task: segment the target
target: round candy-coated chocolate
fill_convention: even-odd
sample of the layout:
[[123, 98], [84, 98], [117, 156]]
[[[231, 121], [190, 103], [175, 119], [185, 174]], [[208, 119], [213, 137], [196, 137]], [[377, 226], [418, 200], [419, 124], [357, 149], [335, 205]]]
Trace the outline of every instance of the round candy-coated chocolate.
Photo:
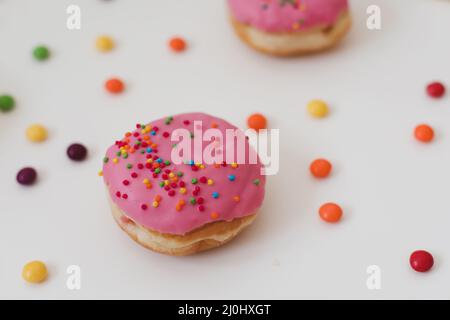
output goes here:
[[70, 159], [76, 161], [81, 161], [85, 159], [87, 155], [87, 149], [83, 145], [78, 143], [74, 143], [69, 146], [67, 150], [67, 154]]
[[5, 112], [7, 112], [13, 109], [15, 105], [15, 102], [13, 97], [9, 95], [1, 95], [0, 98], [0, 111]]
[[410, 257], [410, 264], [413, 269], [418, 272], [425, 272], [429, 271], [432, 267], [434, 263], [434, 259], [432, 255], [428, 252], [424, 250], [417, 250], [412, 253]]
[[439, 82], [432, 82], [434, 83], [430, 83], [427, 87], [427, 92], [429, 96], [435, 98], [439, 98], [443, 96], [445, 92], [445, 88], [443, 84]]
[[35, 169], [30, 167], [26, 167], [26, 168], [21, 169], [18, 173], [16, 177], [18, 183], [24, 185], [32, 185], [35, 181], [37, 177], [37, 173]]
[[38, 46], [34, 48], [33, 52], [33, 56], [34, 56], [36, 60], [42, 61], [48, 59], [50, 54], [49, 50], [47, 47], [43, 46]]

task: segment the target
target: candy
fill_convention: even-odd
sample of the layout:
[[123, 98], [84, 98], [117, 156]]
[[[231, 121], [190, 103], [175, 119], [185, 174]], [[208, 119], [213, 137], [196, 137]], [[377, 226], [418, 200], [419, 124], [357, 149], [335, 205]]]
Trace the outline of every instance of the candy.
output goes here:
[[319, 214], [321, 218], [325, 221], [330, 223], [334, 223], [338, 222], [341, 218], [343, 214], [343, 212], [340, 206], [334, 203], [326, 203], [319, 208]]
[[332, 169], [332, 165], [328, 160], [324, 159], [316, 159], [311, 163], [310, 167], [310, 171], [313, 176], [317, 178], [323, 178], [327, 177], [330, 173]]
[[50, 55], [49, 49], [47, 47], [43, 46], [38, 46], [34, 48], [33, 52], [33, 56], [34, 56], [36, 60], [43, 61], [48, 59]]
[[123, 92], [125, 86], [124, 85], [123, 81], [117, 78], [111, 78], [105, 82], [105, 89], [111, 93], [117, 94]]
[[177, 52], [181, 52], [185, 50], [186, 48], [186, 44], [185, 40], [179, 37], [175, 37], [171, 39], [170, 38], [169, 45], [170, 47], [173, 51]]
[[22, 272], [22, 276], [24, 280], [30, 283], [40, 283], [44, 281], [47, 277], [48, 275], [47, 267], [43, 262], [39, 261], [32, 261], [24, 265]]
[[257, 113], [250, 115], [247, 120], [247, 124], [249, 128], [254, 130], [257, 131], [268, 128], [267, 127], [267, 120], [265, 116], [261, 114]]
[[16, 179], [19, 184], [26, 185], [31, 185], [35, 182], [37, 177], [37, 173], [35, 169], [30, 167], [26, 167], [22, 169], [17, 173]]
[[87, 151], [86, 147], [81, 144], [77, 143], [73, 143], [75, 144], [71, 144], [67, 149], [67, 154], [70, 159], [76, 161], [81, 161], [85, 159], [87, 155]]
[[313, 100], [308, 103], [307, 108], [308, 111], [310, 115], [316, 118], [322, 118], [328, 115], [329, 110], [328, 106], [324, 101], [320, 100]]
[[115, 46], [114, 40], [111, 37], [107, 36], [99, 36], [96, 40], [96, 47], [99, 51], [103, 52], [107, 52], [112, 50]]
[[413, 252], [410, 257], [410, 264], [413, 269], [418, 272], [425, 272], [429, 271], [432, 267], [434, 263], [434, 259], [432, 255], [428, 252], [424, 250], [419, 250]]
[[46, 140], [47, 138], [47, 131], [45, 127], [39, 124], [33, 124], [28, 127], [26, 131], [26, 136], [30, 142], [42, 142]]
[[1, 95], [0, 98], [0, 111], [5, 112], [11, 111], [14, 107], [15, 105], [15, 101], [13, 97], [9, 95]]
[[430, 83], [427, 87], [426, 90], [429, 96], [434, 98], [438, 98], [442, 97], [445, 93], [445, 88], [443, 84], [439, 82], [432, 82], [434, 83]]
[[422, 142], [427, 143], [432, 141], [434, 137], [434, 132], [433, 128], [428, 125], [424, 124], [423, 124], [416, 126], [414, 133], [416, 139]]

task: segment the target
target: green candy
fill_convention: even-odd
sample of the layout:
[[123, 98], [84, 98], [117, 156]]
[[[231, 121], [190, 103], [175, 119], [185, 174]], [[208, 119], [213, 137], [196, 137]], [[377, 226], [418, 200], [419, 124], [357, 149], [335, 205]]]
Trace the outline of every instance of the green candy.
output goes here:
[[36, 60], [43, 61], [48, 59], [50, 55], [49, 49], [47, 47], [43, 46], [38, 46], [34, 48], [33, 52], [33, 56], [34, 56]]
[[15, 101], [13, 97], [9, 95], [1, 95], [0, 98], [0, 111], [5, 112], [11, 111], [14, 107], [15, 105]]

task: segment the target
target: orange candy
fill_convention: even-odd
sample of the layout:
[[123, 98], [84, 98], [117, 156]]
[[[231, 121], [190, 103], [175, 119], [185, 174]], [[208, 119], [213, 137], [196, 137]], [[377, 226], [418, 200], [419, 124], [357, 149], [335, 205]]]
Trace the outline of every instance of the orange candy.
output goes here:
[[432, 141], [434, 137], [434, 130], [430, 126], [425, 124], [421, 124], [416, 127], [414, 133], [416, 139], [422, 142], [427, 143]]
[[186, 48], [186, 43], [184, 39], [177, 37], [170, 39], [169, 44], [170, 48], [174, 51], [177, 52], [181, 52], [185, 50]]
[[105, 88], [111, 93], [117, 94], [122, 92], [124, 89], [124, 84], [120, 79], [116, 78], [112, 78], [108, 80], [107, 80], [105, 84]]
[[325, 221], [329, 223], [334, 223], [338, 222], [341, 218], [343, 214], [343, 212], [340, 206], [334, 203], [326, 203], [319, 208], [319, 214], [321, 218]]
[[257, 131], [268, 128], [267, 127], [267, 119], [262, 114], [256, 113], [257, 114], [253, 114], [248, 117], [247, 122], [249, 128], [254, 130]]
[[324, 159], [316, 159], [311, 163], [310, 167], [310, 171], [313, 176], [317, 178], [323, 178], [327, 177], [330, 173], [332, 169], [332, 165], [328, 160]]

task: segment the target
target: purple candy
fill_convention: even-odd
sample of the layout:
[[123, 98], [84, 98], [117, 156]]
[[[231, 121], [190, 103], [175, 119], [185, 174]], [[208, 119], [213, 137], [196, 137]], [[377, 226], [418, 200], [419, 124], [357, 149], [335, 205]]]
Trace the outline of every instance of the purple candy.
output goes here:
[[26, 185], [31, 185], [35, 182], [37, 177], [37, 173], [35, 169], [30, 167], [27, 167], [22, 169], [17, 173], [16, 179], [19, 184]]
[[69, 146], [67, 150], [67, 154], [70, 159], [74, 161], [81, 161], [85, 159], [87, 155], [87, 148], [82, 145], [78, 143], [74, 143]]

